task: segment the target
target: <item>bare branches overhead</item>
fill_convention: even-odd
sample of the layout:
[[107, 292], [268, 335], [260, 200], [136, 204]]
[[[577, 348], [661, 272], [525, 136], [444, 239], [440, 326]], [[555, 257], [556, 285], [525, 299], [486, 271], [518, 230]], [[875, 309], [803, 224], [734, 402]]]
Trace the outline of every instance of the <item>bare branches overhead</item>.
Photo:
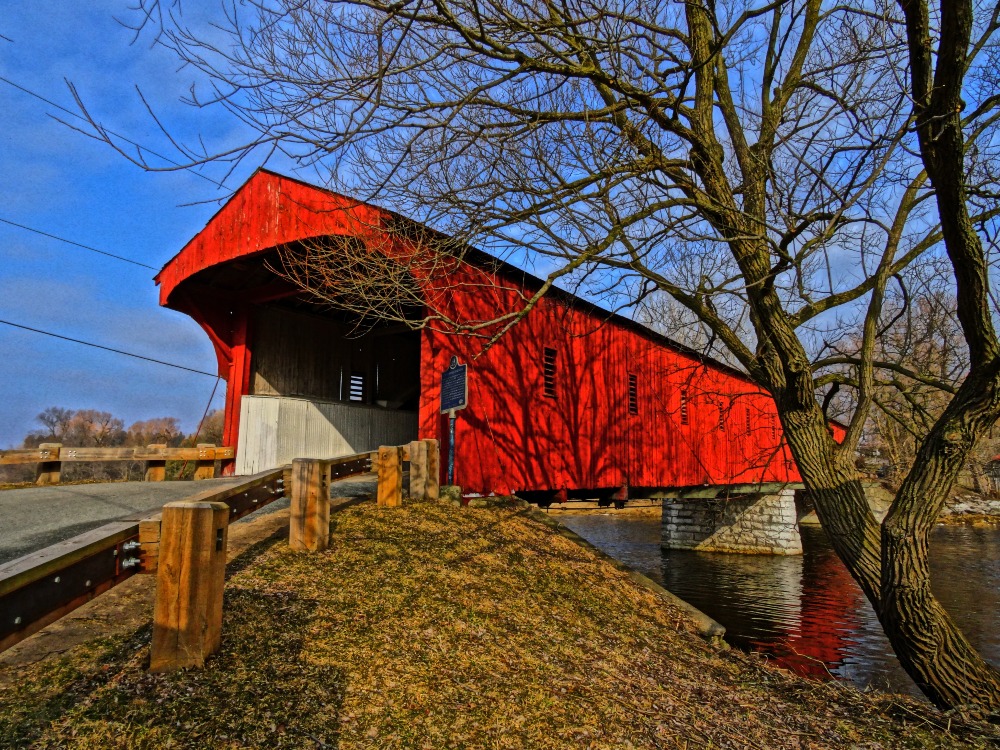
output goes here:
[[[821, 0], [722, 2], [655, 0], [263, 0], [228, 6], [226, 24], [209, 30], [187, 26], [178, 1], [140, 0], [135, 27], [171, 48], [209, 84], [191, 89], [192, 104], [222, 107], [251, 129], [253, 138], [215, 153], [172, 141], [183, 160], [238, 162], [277, 150], [319, 171], [337, 189], [407, 215], [460, 242], [541, 267], [544, 285], [526, 292], [521, 313], [493, 321], [456, 321], [436, 309], [419, 320], [494, 340], [558, 280], [617, 309], [663, 291], [698, 320], [708, 343], [720, 345], [772, 394], [793, 452], [836, 549], [875, 606], [906, 665], [939, 705], [1000, 705], [1000, 677], [975, 655], [930, 595], [908, 602], [931, 634], [904, 620], [901, 596], [926, 584], [926, 532], [977, 439], [1000, 414], [1000, 347], [993, 321], [998, 159], [1000, 9], [986, 0], [825, 2]], [[956, 380], [916, 371], [885, 353], [887, 322], [895, 313], [891, 284], [907, 283], [907, 269], [921, 257], [943, 257], [970, 359]], [[320, 242], [284, 262], [293, 281], [334, 303], [367, 307], [410, 320], [433, 285], [436, 259], [417, 254], [372, 270], [373, 254]], [[905, 400], [913, 383], [942, 385], [948, 404], [931, 422], [886, 527], [880, 528], [869, 508], [853, 461], [872, 412], [888, 408], [883, 386], [894, 382]], [[843, 443], [832, 440], [821, 398], [827, 386], [850, 392], [852, 409]], [[143, 158], [87, 114], [94, 133], [141, 163]], [[912, 645], [950, 643], [951, 665]], [[973, 674], [962, 687], [951, 675]]]

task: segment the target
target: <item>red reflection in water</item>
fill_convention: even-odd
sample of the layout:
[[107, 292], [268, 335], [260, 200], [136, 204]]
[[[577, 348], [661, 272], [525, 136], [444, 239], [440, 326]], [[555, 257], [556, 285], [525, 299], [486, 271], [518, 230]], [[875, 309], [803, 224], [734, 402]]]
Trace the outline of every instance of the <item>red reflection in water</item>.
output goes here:
[[798, 626], [787, 624], [781, 637], [765, 640], [749, 639], [753, 649], [768, 655], [779, 665], [802, 675], [823, 679], [834, 679], [833, 670], [844, 664], [856, 642], [852, 635], [860, 629], [861, 619], [859, 613], [865, 603], [863, 593], [832, 549], [824, 546], [804, 556], [800, 600], [801, 607]]

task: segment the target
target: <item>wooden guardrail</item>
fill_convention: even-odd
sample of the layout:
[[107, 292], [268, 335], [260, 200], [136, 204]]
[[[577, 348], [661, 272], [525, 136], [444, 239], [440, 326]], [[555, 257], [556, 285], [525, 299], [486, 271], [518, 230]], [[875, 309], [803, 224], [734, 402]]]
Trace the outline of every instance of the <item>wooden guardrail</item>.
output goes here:
[[409, 497], [438, 499], [439, 451], [437, 440], [423, 440], [403, 446], [382, 447], [378, 451], [333, 459], [296, 459], [293, 464], [252, 476], [238, 484], [221, 489], [212, 488], [165, 506], [160, 513], [142, 518], [119, 520], [0, 566], [0, 651], [11, 646], [136, 573], [157, 573], [157, 586], [151, 668], [159, 671], [199, 665], [219, 646], [223, 584], [229, 523], [287, 495], [291, 502], [289, 541], [291, 548], [310, 552], [325, 549], [329, 539], [330, 481], [374, 471], [378, 474], [377, 503], [382, 507], [401, 506], [404, 463], [410, 464]]
[[142, 461], [145, 465], [145, 481], [163, 481], [165, 477], [165, 466], [167, 461], [195, 461], [194, 479], [198, 480], [215, 477], [214, 461], [234, 458], [236, 450], [232, 447], [218, 447], [213, 444], [199, 444], [195, 447], [170, 448], [163, 444], [154, 444], [144, 447], [70, 447], [55, 443], [43, 443], [36, 449], [0, 450], [0, 465], [36, 464], [36, 484], [43, 485], [60, 483], [62, 464], [68, 462], [99, 462]]

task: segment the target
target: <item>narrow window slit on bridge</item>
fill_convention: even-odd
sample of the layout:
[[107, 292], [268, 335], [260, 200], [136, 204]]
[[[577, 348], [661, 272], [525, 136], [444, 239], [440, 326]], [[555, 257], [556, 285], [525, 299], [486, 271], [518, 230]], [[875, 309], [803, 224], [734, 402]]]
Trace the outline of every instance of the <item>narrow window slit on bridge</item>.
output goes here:
[[628, 413], [634, 415], [638, 415], [638, 392], [637, 375], [629, 373], [628, 376]]
[[543, 350], [543, 391], [545, 396], [551, 398], [556, 398], [556, 362], [557, 350], [546, 346]]
[[719, 431], [725, 431], [725, 411], [722, 405], [720, 403], [718, 426]]
[[352, 373], [350, 377], [349, 386], [349, 400], [355, 402], [364, 402], [365, 398], [365, 377], [364, 373]]
[[682, 389], [680, 399], [681, 397], [680, 406], [680, 421], [682, 425], [689, 425], [688, 404], [688, 394], [687, 389]]

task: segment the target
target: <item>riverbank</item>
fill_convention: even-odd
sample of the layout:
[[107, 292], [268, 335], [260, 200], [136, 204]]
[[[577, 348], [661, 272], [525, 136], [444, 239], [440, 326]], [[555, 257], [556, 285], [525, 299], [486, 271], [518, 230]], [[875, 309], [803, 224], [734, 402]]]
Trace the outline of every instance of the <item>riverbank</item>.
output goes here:
[[1000, 499], [966, 491], [959, 491], [954, 493], [945, 506], [938, 520], [938, 524], [951, 525], [968, 525], [976, 527], [1000, 526]]
[[331, 550], [317, 555], [294, 554], [279, 537], [237, 560], [227, 582], [223, 649], [204, 670], [164, 675], [146, 674], [148, 629], [74, 648], [59, 658], [0, 672], [0, 747], [155, 748], [167, 747], [456, 748], [598, 748], [719, 747], [796, 748], [861, 747], [953, 747], [963, 739], [985, 745], [989, 740], [952, 719], [950, 732], [930, 726], [927, 707], [911, 700], [862, 693], [840, 684], [808, 681], [764, 665], [758, 657], [713, 650], [695, 631], [684, 613], [599, 556], [530, 517], [522, 507], [457, 508], [444, 504], [413, 503], [402, 509], [380, 510], [367, 503], [333, 515]]

